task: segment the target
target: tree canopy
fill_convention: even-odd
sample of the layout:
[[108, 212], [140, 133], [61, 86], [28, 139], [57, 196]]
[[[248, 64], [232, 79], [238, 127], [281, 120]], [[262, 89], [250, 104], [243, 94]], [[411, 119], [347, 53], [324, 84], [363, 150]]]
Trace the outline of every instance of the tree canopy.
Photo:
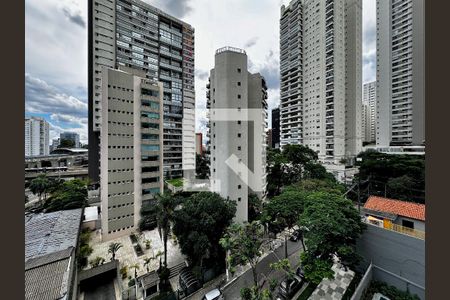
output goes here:
[[202, 156], [198, 154], [196, 154], [196, 174], [198, 179], [208, 179], [209, 177], [210, 170], [209, 163], [210, 163], [206, 156]]
[[232, 224], [227, 230], [220, 243], [225, 250], [229, 251], [229, 255], [228, 259], [229, 265], [232, 268], [238, 265], [243, 265], [250, 264], [253, 276], [254, 286], [259, 290], [256, 267], [262, 254], [262, 248], [264, 241], [264, 234], [261, 226], [256, 220], [255, 222], [240, 224]]
[[87, 204], [87, 182], [77, 179], [72, 179], [74, 180], [65, 181], [57, 186], [52, 192], [51, 196], [47, 200], [44, 204], [44, 211], [49, 212], [73, 209], [85, 207]]
[[295, 183], [308, 179], [317, 179], [335, 182], [334, 176], [330, 173], [317, 161], [318, 157], [316, 152], [306, 146], [300, 145], [285, 145], [281, 151], [278, 149], [269, 149], [267, 155], [267, 164], [268, 184], [267, 188], [269, 197], [280, 194], [283, 187]]
[[305, 276], [313, 281], [327, 273], [328, 267], [331, 267], [333, 256], [337, 256], [341, 261], [344, 266], [354, 267], [358, 262], [359, 257], [355, 251], [356, 240], [362, 233], [366, 226], [361, 220], [359, 213], [354, 207], [351, 201], [340, 195], [334, 193], [322, 192], [313, 192], [307, 196], [303, 213], [299, 216], [298, 225], [306, 229], [304, 234], [305, 236], [307, 249], [305, 253], [302, 257], [302, 262], [305, 266]]
[[182, 253], [187, 256], [191, 264], [195, 266], [206, 265], [211, 266], [224, 261], [225, 253], [219, 244], [219, 240], [224, 234], [226, 229], [231, 223], [236, 211], [236, 206], [235, 202], [224, 199], [218, 193], [204, 192], [199, 192], [185, 199], [180, 210], [177, 210], [174, 215], [174, 221], [173, 232], [177, 237]]
[[372, 195], [378, 195], [401, 200], [425, 203], [425, 157], [422, 155], [404, 155], [386, 154], [369, 150], [359, 154], [357, 164], [359, 167], [359, 178], [361, 181], [368, 180], [368, 184], [363, 188]]

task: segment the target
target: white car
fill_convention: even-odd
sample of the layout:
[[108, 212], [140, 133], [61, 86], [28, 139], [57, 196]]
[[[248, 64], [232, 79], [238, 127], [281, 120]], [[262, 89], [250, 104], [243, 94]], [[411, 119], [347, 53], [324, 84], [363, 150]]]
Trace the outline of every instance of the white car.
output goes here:
[[202, 300], [223, 300], [225, 299], [220, 290], [218, 289], [214, 289], [210, 291], [203, 296]]
[[372, 300], [390, 300], [389, 298], [380, 293], [375, 293], [373, 296]]

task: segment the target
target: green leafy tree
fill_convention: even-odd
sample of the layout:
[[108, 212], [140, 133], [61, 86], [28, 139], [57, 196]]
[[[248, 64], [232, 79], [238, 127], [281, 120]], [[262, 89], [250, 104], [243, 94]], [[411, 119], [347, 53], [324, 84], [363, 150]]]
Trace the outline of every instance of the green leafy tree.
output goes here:
[[316, 257], [310, 252], [302, 252], [300, 256], [302, 262], [304, 274], [306, 279], [310, 282], [317, 285], [325, 278], [333, 279], [334, 273], [332, 269], [333, 262], [329, 259], [324, 259]]
[[387, 181], [387, 186], [388, 196], [392, 198], [403, 200], [413, 199], [414, 195], [413, 191], [415, 188], [415, 183], [414, 179], [413, 179], [407, 175], [403, 175], [403, 176], [392, 178]]
[[108, 254], [109, 252], [112, 256], [111, 257], [111, 261], [115, 260], [115, 256], [118, 250], [124, 246], [122, 244], [117, 242], [112, 242], [114, 243], [110, 243], [108, 247]]
[[156, 228], [157, 228], [157, 208], [156, 201], [145, 201], [142, 205], [140, 212], [141, 218], [139, 222], [139, 230], [141, 231], [148, 230], [152, 230]]
[[43, 194], [44, 196], [44, 200], [46, 200], [47, 194], [49, 191], [51, 187], [51, 182], [48, 177], [44, 174], [42, 174], [37, 177], [33, 179], [30, 183], [29, 187], [32, 193], [39, 196], [39, 201], [43, 200], [42, 199]]
[[268, 195], [271, 196], [276, 195], [280, 193], [283, 186], [289, 181], [287, 169], [288, 169], [287, 162], [288, 162], [279, 149], [271, 149], [269, 148], [267, 152], [267, 160], [266, 164], [267, 178], [268, 186], [267, 184]]
[[[305, 193], [293, 188], [290, 188], [285, 190], [279, 195], [273, 198], [265, 205], [264, 209], [264, 213], [271, 222], [271, 231], [277, 233], [281, 231], [287, 227], [290, 232], [296, 224], [298, 220], [299, 215], [303, 212], [306, 195]], [[285, 257], [287, 257], [287, 235], [285, 235]]]
[[220, 241], [221, 245], [229, 252], [228, 262], [230, 267], [234, 267], [238, 265], [243, 265], [249, 264], [251, 268], [253, 277], [254, 285], [259, 290], [256, 267], [262, 255], [262, 248], [264, 241], [264, 236], [262, 226], [257, 222], [255, 221], [251, 223], [244, 223], [243, 225], [237, 224], [232, 224], [228, 229], [223, 237]]
[[293, 279], [295, 274], [295, 272], [292, 267], [289, 260], [287, 259], [282, 259], [277, 262], [270, 264], [270, 267], [275, 270], [279, 271], [283, 271], [288, 279]]
[[258, 220], [260, 219], [260, 215], [262, 212], [262, 202], [256, 194], [252, 193], [251, 192], [248, 196], [248, 218], [250, 222], [253, 221]]
[[67, 139], [62, 139], [61, 138], [60, 143], [57, 148], [74, 148], [75, 146], [75, 142], [73, 140]]
[[344, 266], [354, 267], [359, 259], [355, 249], [356, 240], [362, 233], [366, 225], [362, 223], [359, 213], [354, 207], [351, 201], [338, 194], [323, 192], [312, 192], [306, 199], [305, 208], [299, 219], [299, 226], [307, 229], [305, 236], [307, 249], [302, 257], [302, 263], [305, 270], [305, 277], [311, 281], [316, 283], [316, 279], [323, 276], [325, 269], [332, 266], [333, 256], [337, 256], [341, 261]]
[[268, 196], [272, 197], [281, 193], [282, 188], [291, 184], [299, 182], [306, 179], [315, 179], [335, 181], [334, 176], [330, 173], [317, 161], [318, 157], [316, 152], [306, 146], [300, 145], [285, 145], [281, 151], [278, 149], [269, 149], [267, 155], [267, 166], [266, 166], [268, 177]]
[[[389, 182], [395, 193], [396, 198], [406, 201], [411, 201], [424, 203], [425, 199], [425, 159], [424, 155], [404, 155], [386, 154], [369, 150], [359, 154], [357, 164], [359, 168], [359, 174], [355, 180], [359, 177], [360, 181], [369, 180], [370, 186], [370, 194], [384, 196], [386, 190], [390, 192]], [[413, 188], [407, 189], [395, 189], [403, 183]], [[394, 197], [390, 195], [388, 193], [387, 197]], [[411, 179], [414, 184], [411, 186]]]
[[45, 203], [43, 208], [48, 212], [80, 208], [87, 206], [87, 182], [77, 179], [72, 180], [66, 181], [59, 186], [53, 191], [51, 195]]
[[181, 252], [186, 255], [191, 265], [200, 267], [209, 266], [215, 266], [224, 259], [225, 253], [219, 244], [219, 240], [225, 232], [226, 228], [231, 224], [236, 211], [236, 202], [222, 198], [219, 194], [210, 192], [200, 192], [192, 195], [184, 200], [182, 207], [174, 213], [174, 219], [173, 231], [177, 238], [180, 246]]
[[197, 178], [200, 179], [209, 179], [210, 167], [209, 165], [210, 163], [207, 157], [202, 155], [196, 154], [196, 170]]

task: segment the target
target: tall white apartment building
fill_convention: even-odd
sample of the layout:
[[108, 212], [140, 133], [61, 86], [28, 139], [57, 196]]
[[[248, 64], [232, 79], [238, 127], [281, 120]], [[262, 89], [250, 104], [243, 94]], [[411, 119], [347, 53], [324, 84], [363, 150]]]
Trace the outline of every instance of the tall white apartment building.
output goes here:
[[424, 12], [425, 0], [377, 0], [377, 104], [376, 143], [379, 147], [409, 145], [422, 145], [425, 141], [425, 84], [424, 80], [425, 72], [425, 35], [424, 26], [425, 19]]
[[132, 67], [144, 71], [146, 78], [161, 82], [163, 86], [164, 134], [164, 176], [168, 178], [175, 178], [185, 176], [190, 177], [195, 171], [195, 103], [194, 80], [194, 28], [186, 23], [141, 0], [89, 0], [88, 9], [88, 56], [89, 68], [88, 72], [89, 128], [89, 176], [94, 183], [99, 180], [100, 140], [102, 110], [101, 101], [102, 97], [101, 78], [102, 67], [115, 68], [121, 66]]
[[267, 90], [265, 79], [258, 73], [252, 74], [247, 71], [248, 64], [245, 50], [229, 47], [217, 49], [215, 56], [215, 66], [210, 72], [207, 95], [208, 99], [207, 106], [209, 110], [211, 173], [211, 191], [219, 193], [222, 197], [237, 201], [237, 210], [235, 218], [235, 222], [243, 222], [248, 220], [248, 193], [254, 193], [261, 199], [265, 198], [266, 184], [266, 158], [267, 100]]
[[307, 146], [317, 152], [320, 160], [327, 164], [338, 164], [344, 159], [352, 159], [362, 150], [361, 123], [361, 75], [362, 71], [361, 52], [362, 32], [361, 28], [362, 10], [361, 0], [292, 0], [288, 7], [282, 6], [280, 24], [281, 112], [281, 145], [300, 143]]
[[49, 123], [45, 119], [37, 117], [31, 117], [29, 118], [25, 118], [25, 156], [30, 156], [49, 155]]
[[376, 142], [376, 81], [372, 81], [363, 85], [363, 107], [366, 107], [363, 112], [363, 116], [364, 120], [362, 124], [366, 131], [363, 131], [363, 142]]
[[153, 201], [154, 195], [163, 192], [163, 88], [161, 83], [145, 78], [145, 72], [140, 72], [127, 68], [116, 70], [102, 67], [102, 95], [101, 99], [102, 111], [100, 154], [101, 159], [100, 164], [100, 191], [102, 218], [102, 240], [109, 240], [127, 234], [138, 229], [142, 203], [146, 201]]

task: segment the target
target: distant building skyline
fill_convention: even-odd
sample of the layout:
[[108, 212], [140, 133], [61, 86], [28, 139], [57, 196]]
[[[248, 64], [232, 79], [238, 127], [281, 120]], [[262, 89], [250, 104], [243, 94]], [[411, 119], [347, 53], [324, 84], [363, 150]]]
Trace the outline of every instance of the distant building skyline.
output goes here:
[[25, 118], [25, 131], [24, 135], [25, 141], [25, 156], [30, 156], [49, 155], [49, 124], [44, 118], [34, 117]]
[[80, 146], [80, 138], [79, 134], [74, 132], [69, 132], [68, 131], [60, 133], [60, 137], [59, 142], [61, 142], [61, 140], [69, 140], [73, 142], [75, 148], [79, 148]]
[[[25, 48], [25, 82], [25, 104], [26, 116], [36, 116], [45, 118], [50, 123], [50, 139], [57, 138], [62, 131], [74, 131], [80, 134], [80, 142], [87, 144], [88, 123], [87, 106], [87, 59], [86, 52], [88, 37], [86, 28], [88, 11], [87, 1], [68, 1], [49, 0], [45, 1], [27, 0], [25, 4]], [[280, 2], [269, 0], [258, 1], [258, 15], [253, 14], [255, 7], [247, 1], [234, 3], [235, 11], [230, 15], [231, 8], [225, 5], [225, 0], [218, 0], [205, 3], [198, 0], [190, 0], [190, 9], [184, 9], [170, 1], [155, 0], [150, 4], [194, 26], [196, 30], [196, 55], [195, 68], [196, 106], [199, 110], [196, 114], [196, 131], [205, 133], [204, 127], [206, 118], [204, 89], [210, 67], [213, 63], [213, 52], [222, 45], [232, 44], [249, 50], [251, 57], [251, 72], [259, 70], [267, 80], [269, 110], [279, 105], [279, 65], [278, 52], [279, 29], [276, 25], [279, 19]], [[364, 57], [363, 82], [375, 80], [375, 9], [374, 0], [363, 0], [364, 37], [363, 42]], [[234, 29], [245, 28], [248, 14], [252, 16], [253, 27], [250, 33]], [[214, 10], [217, 18], [210, 19], [202, 17], [218, 5], [224, 5], [224, 10]], [[56, 47], [48, 49], [38, 46], [42, 43], [55, 43]], [[69, 18], [62, 10], [73, 12], [74, 19]], [[56, 56], [63, 63], [53, 63]], [[210, 39], [209, 32], [214, 32], [214, 38]], [[43, 27], [49, 29], [44, 31], [38, 29]], [[289, 1], [283, 0], [284, 5]]]

